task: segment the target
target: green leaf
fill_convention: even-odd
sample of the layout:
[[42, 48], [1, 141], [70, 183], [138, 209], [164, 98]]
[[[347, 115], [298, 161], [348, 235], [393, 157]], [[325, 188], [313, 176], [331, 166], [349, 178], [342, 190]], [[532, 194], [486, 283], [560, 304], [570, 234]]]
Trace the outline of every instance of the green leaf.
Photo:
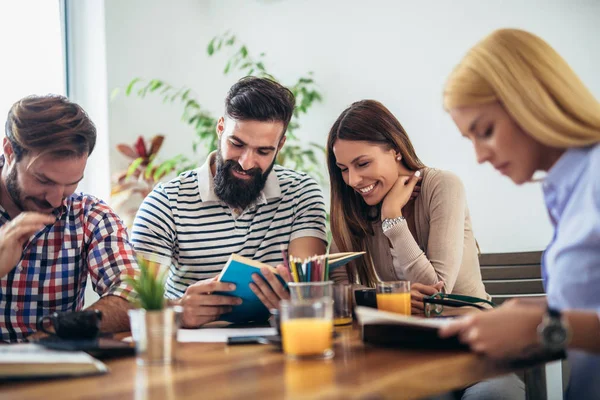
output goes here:
[[128, 97], [133, 89], [133, 88], [137, 82], [141, 81], [141, 78], [138, 78], [136, 77], [129, 83], [125, 91], [125, 93]]
[[216, 38], [215, 36], [209, 43], [207, 48], [207, 52], [209, 56], [211, 56], [213, 55], [215, 50], [214, 45]]
[[113, 101], [119, 94], [121, 90], [121, 88], [117, 87], [111, 91], [110, 97], [110, 101]]
[[150, 92], [153, 92], [159, 88], [163, 86], [163, 82], [159, 80], [153, 79], [155, 80], [151, 80], [149, 84], [149, 88]]
[[139, 157], [133, 161], [130, 165], [127, 170], [126, 178], [128, 178], [133, 175], [138, 168], [142, 163], [144, 160], [144, 158], [143, 157]]
[[247, 57], [248, 55], [248, 51], [245, 45], [240, 48], [239, 52], [243, 58]]

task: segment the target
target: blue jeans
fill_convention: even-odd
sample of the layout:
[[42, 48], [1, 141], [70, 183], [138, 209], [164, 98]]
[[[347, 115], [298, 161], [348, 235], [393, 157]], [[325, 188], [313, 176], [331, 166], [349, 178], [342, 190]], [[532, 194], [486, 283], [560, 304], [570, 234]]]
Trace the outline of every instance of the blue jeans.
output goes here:
[[488, 400], [526, 400], [525, 384], [514, 374], [510, 374], [500, 377], [478, 382], [466, 388], [432, 398], [431, 400], [477, 400], [481, 399]]

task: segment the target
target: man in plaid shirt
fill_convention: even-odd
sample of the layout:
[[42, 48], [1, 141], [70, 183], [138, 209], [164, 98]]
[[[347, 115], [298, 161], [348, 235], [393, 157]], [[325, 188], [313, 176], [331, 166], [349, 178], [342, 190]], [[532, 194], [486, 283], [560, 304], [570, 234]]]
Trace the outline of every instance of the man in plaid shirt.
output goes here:
[[83, 309], [86, 280], [90, 275], [94, 290], [102, 297], [89, 308], [103, 311], [101, 330], [111, 332], [127, 330], [130, 289], [122, 279], [127, 275], [132, 275], [137, 267], [124, 225], [116, 214], [103, 202], [89, 195], [74, 193], [79, 182], [83, 177], [86, 162], [94, 147], [96, 138], [95, 126], [81, 107], [60, 96], [28, 96], [14, 104], [9, 113], [5, 128], [6, 136], [3, 140], [3, 154], [0, 160], [0, 340], [12, 342], [23, 340], [35, 332], [37, 318], [58, 311], [73, 311]]

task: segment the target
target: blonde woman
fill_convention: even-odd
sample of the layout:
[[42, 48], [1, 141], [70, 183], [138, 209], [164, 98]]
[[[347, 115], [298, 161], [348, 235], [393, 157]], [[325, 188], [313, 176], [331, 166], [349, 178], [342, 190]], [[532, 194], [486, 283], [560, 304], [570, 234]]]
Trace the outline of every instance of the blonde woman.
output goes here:
[[539, 37], [521, 30], [507, 29], [494, 32], [471, 49], [449, 77], [444, 92], [444, 104], [463, 136], [472, 141], [479, 163], [488, 162], [518, 185], [529, 182], [536, 171], [548, 171], [543, 186], [545, 201], [554, 229], [554, 236], [543, 256], [542, 269], [548, 302], [512, 302], [492, 311], [466, 317], [443, 329], [442, 336], [457, 335], [474, 350], [495, 357], [513, 357], [522, 355], [533, 349], [566, 350], [572, 370], [567, 397], [573, 399], [599, 398], [600, 394], [600, 297], [597, 293], [600, 283], [600, 144], [600, 105], [560, 55]]

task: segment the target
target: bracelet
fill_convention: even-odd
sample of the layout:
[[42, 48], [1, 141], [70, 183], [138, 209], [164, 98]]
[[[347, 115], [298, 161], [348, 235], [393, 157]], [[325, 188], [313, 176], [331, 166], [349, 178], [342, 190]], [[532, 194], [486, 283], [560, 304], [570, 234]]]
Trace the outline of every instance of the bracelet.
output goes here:
[[387, 218], [383, 220], [382, 225], [382, 230], [384, 233], [386, 232], [395, 226], [403, 222], [404, 221], [406, 221], [404, 217], [402, 216], [395, 218], [391, 219]]

